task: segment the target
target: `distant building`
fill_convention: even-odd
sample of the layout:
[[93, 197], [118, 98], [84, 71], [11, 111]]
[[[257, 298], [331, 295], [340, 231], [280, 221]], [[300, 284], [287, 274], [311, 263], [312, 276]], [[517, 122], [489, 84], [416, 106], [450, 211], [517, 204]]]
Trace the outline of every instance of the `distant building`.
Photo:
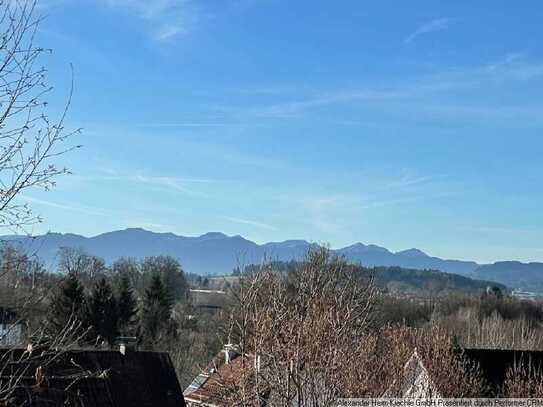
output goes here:
[[225, 308], [227, 300], [227, 295], [225, 291], [221, 290], [192, 289], [191, 289], [190, 293], [192, 300], [192, 304], [197, 311], [201, 311], [215, 313], [219, 313]]
[[23, 324], [19, 323], [0, 323], [0, 346], [4, 347], [20, 345], [22, 340], [24, 331]]
[[0, 346], [4, 347], [20, 345], [23, 338], [24, 330], [24, 326], [22, 322], [18, 317], [15, 311], [5, 308], [0, 308]]
[[541, 298], [541, 295], [533, 292], [518, 290], [520, 289], [516, 289], [511, 292], [512, 296], [520, 300], [533, 301], [537, 300], [537, 299]]

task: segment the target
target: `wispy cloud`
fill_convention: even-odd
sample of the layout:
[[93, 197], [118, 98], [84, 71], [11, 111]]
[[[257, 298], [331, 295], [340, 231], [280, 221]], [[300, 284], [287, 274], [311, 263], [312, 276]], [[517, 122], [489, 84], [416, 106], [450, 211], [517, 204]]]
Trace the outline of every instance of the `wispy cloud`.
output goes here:
[[229, 123], [218, 123], [208, 122], [210, 123], [202, 122], [179, 122], [177, 123], [150, 123], [136, 124], [135, 127], [146, 128], [168, 128], [191, 127], [224, 127], [243, 126], [243, 124]]
[[153, 36], [156, 40], [162, 41], [186, 34], [191, 31], [200, 20], [203, 15], [192, 0], [97, 0], [105, 3], [109, 7], [124, 9], [146, 22], [150, 29]]
[[500, 68], [509, 66], [520, 60], [524, 57], [522, 53], [508, 53], [500, 60], [494, 63], [488, 65], [487, 69], [490, 71], [494, 71], [500, 69]]
[[133, 181], [141, 183], [165, 188], [166, 189], [177, 191], [188, 195], [199, 196], [206, 196], [201, 192], [197, 191], [187, 188], [185, 184], [189, 183], [185, 180], [174, 177], [162, 176], [153, 176], [135, 175], [135, 176], [127, 178]]
[[362, 101], [389, 101], [404, 98], [408, 96], [404, 91], [367, 89], [360, 89], [358, 90], [343, 90], [312, 95], [304, 99], [273, 104], [274, 105], [252, 107], [248, 108], [237, 108], [229, 106], [215, 106], [216, 110], [226, 113], [237, 113], [248, 114], [255, 117], [278, 118], [287, 118], [296, 117], [307, 110], [332, 105]]
[[[348, 188], [340, 190], [327, 188], [316, 190], [314, 187], [304, 191], [283, 193], [274, 198], [280, 203], [279, 207], [286, 208], [286, 216], [295, 216], [300, 223], [325, 235], [348, 233], [356, 224], [358, 228], [370, 223], [375, 213], [394, 212], [394, 207], [415, 207], [416, 203], [438, 201], [463, 193], [455, 186], [453, 177], [441, 174], [429, 175], [420, 174], [412, 169], [405, 169], [396, 174], [392, 174], [388, 171], [381, 173], [375, 172], [355, 175], [356, 183], [363, 187], [352, 189]], [[338, 174], [338, 179], [344, 178]]]
[[332, 235], [344, 232], [352, 224], [354, 219], [360, 220], [360, 207], [361, 199], [358, 194], [345, 191], [341, 191], [337, 192], [308, 190], [294, 192], [290, 191], [280, 194], [275, 197], [280, 203], [281, 207], [287, 208], [286, 217], [292, 216], [306, 228], [317, 230], [320, 236]]
[[126, 175], [115, 173], [107, 173], [107, 175], [88, 176], [80, 177], [87, 180], [104, 181], [110, 181], [127, 182], [146, 185], [170, 191], [178, 192], [186, 195], [193, 196], [204, 197], [208, 196], [207, 194], [192, 187], [195, 185], [225, 183], [233, 182], [225, 179], [195, 178], [188, 178], [172, 176], [161, 176], [147, 175], [140, 173], [133, 175]]
[[496, 80], [501, 82], [509, 80], [525, 81], [543, 76], [543, 64], [528, 61], [527, 57], [522, 53], [513, 52], [507, 54], [501, 59], [486, 66], [482, 69], [481, 75], [485, 75], [490, 79]]
[[[224, 116], [240, 121], [250, 122], [254, 118], [281, 119], [294, 119], [302, 117], [312, 111], [323, 110], [332, 106], [349, 106], [357, 108], [376, 110], [410, 119], [416, 115], [425, 120], [445, 120], [498, 123], [502, 125], [512, 124], [516, 126], [520, 123], [526, 125], [541, 124], [543, 119], [542, 106], [533, 101], [523, 105], [515, 104], [509, 106], [489, 100], [483, 93], [479, 99], [476, 93], [483, 89], [506, 94], [515, 93], [519, 82], [538, 81], [543, 80], [543, 62], [530, 60], [522, 53], [510, 52], [499, 59], [480, 65], [442, 68], [434, 73], [415, 78], [406, 83], [393, 83], [386, 87], [373, 88], [335, 89], [320, 91], [306, 91], [293, 100], [289, 100], [290, 94], [283, 95], [284, 101], [271, 104], [260, 104], [258, 100], [251, 105], [235, 106], [215, 106], [216, 110]], [[468, 94], [469, 98], [465, 102], [459, 101], [459, 97]], [[322, 121], [326, 117], [319, 114], [318, 119]]]
[[396, 180], [394, 180], [385, 185], [385, 188], [390, 189], [398, 189], [407, 188], [430, 183], [437, 180], [442, 179], [448, 176], [443, 174], [429, 175], [417, 175], [412, 173], [411, 171], [405, 170], [403, 176]]
[[438, 18], [421, 24], [418, 28], [404, 39], [404, 43], [407, 44], [411, 43], [419, 37], [433, 32], [442, 31], [448, 29], [452, 25], [457, 22], [458, 22], [458, 18]]
[[375, 209], [384, 207], [402, 205], [417, 202], [439, 199], [453, 196], [458, 195], [454, 192], [440, 192], [434, 193], [407, 196], [395, 198], [377, 198], [373, 200], [370, 200], [366, 203], [360, 205], [359, 208], [364, 210], [371, 209]]
[[382, 89], [371, 88], [343, 89], [320, 92], [315, 92], [297, 100], [284, 102], [261, 106], [242, 107], [222, 106], [215, 106], [216, 110], [224, 114], [229, 114], [240, 119], [244, 119], [248, 116], [260, 118], [296, 118], [308, 111], [330, 106], [360, 104], [368, 106], [384, 105], [403, 101], [411, 103], [415, 99], [450, 90], [458, 85], [458, 81], [447, 81], [440, 78], [437, 80], [422, 80], [415, 84], [393, 86]]
[[28, 203], [60, 209], [65, 210], [82, 213], [90, 215], [109, 216], [109, 215], [106, 211], [102, 209], [89, 207], [84, 205], [73, 203], [66, 203], [68, 202], [60, 203], [56, 202], [37, 198], [25, 195], [21, 195], [21, 200]]
[[457, 227], [460, 230], [483, 233], [498, 234], [516, 234], [520, 235], [531, 234], [540, 234], [540, 231], [535, 227], [512, 226], [484, 225], [469, 225]]
[[271, 225], [262, 222], [246, 219], [234, 217], [226, 216], [221, 217], [221, 218], [231, 222], [247, 225], [274, 231], [278, 229], [277, 228]]

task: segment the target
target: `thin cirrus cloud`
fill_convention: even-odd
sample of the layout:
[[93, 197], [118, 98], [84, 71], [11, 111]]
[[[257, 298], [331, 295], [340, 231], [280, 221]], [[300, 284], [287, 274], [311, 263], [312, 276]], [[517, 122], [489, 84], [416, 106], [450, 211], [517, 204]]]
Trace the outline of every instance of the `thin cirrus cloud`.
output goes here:
[[330, 90], [324, 93], [313, 93], [297, 99], [285, 101], [273, 104], [261, 105], [257, 102], [250, 106], [214, 106], [214, 109], [229, 117], [239, 120], [250, 120], [255, 118], [278, 119], [286, 119], [299, 118], [311, 111], [339, 105], [348, 105], [374, 109], [388, 113], [411, 116], [417, 115], [426, 120], [442, 119], [447, 120], [477, 122], [497, 121], [501, 124], [519, 123], [518, 118], [522, 118], [524, 124], [542, 123], [542, 106], [532, 101], [523, 105], [506, 105], [487, 100], [484, 93], [482, 100], [470, 94], [469, 103], [459, 103], [456, 96], [468, 92], [476, 92], [489, 85], [494, 90], [512, 92], [516, 92], [518, 82], [538, 81], [543, 78], [543, 62], [531, 60], [521, 53], [508, 53], [502, 58], [482, 65], [444, 68], [430, 75], [425, 75], [407, 83], [396, 83], [386, 88], [377, 89], [367, 88]]
[[501, 59], [486, 66], [484, 72], [489, 78], [502, 82], [508, 80], [526, 81], [543, 77], [543, 63], [537, 62], [529, 61], [523, 53], [517, 53], [513, 52], [507, 54]]
[[423, 185], [425, 185], [444, 178], [447, 178], [448, 176], [444, 174], [430, 175], [417, 176], [409, 174], [407, 174], [397, 180], [395, 180], [385, 185], [385, 189], [397, 189], [408, 188]]
[[229, 180], [220, 180], [200, 178], [186, 178], [171, 176], [153, 176], [140, 174], [132, 175], [109, 174], [92, 177], [87, 177], [87, 179], [102, 180], [110, 181], [127, 182], [146, 185], [170, 191], [172, 191], [195, 197], [207, 197], [206, 193], [199, 191], [187, 186], [187, 185], [204, 184], [212, 184], [230, 182]]
[[42, 199], [37, 198], [25, 195], [21, 195], [21, 200], [25, 202], [35, 204], [41, 206], [45, 206], [65, 210], [91, 215], [106, 216], [110, 216], [109, 212], [102, 210], [104, 209], [90, 207], [78, 204], [72, 203], [60, 203], [48, 200]]
[[297, 117], [308, 110], [326, 107], [331, 105], [346, 104], [363, 101], [381, 101], [381, 102], [404, 98], [408, 96], [402, 92], [370, 89], [362, 89], [358, 90], [343, 90], [314, 95], [308, 97], [303, 99], [263, 106], [249, 107], [216, 106], [212, 106], [218, 112], [240, 118], [246, 115], [259, 118], [292, 118]]
[[149, 123], [137, 124], [133, 127], [144, 128], [167, 128], [190, 127], [198, 128], [201, 127], [232, 127], [236, 126], [238, 127], [243, 125], [241, 124], [232, 123], [202, 122], [171, 122], [167, 123]]
[[164, 41], [186, 34], [191, 31], [201, 18], [202, 14], [198, 10], [192, 0], [98, 0], [113, 8], [124, 10], [145, 21], [149, 28], [154, 39], [160, 41]]
[[271, 225], [265, 223], [252, 220], [234, 217], [226, 216], [220, 217], [230, 222], [247, 225], [269, 230], [273, 230], [273, 231], [277, 230], [277, 228]]
[[190, 189], [185, 186], [186, 182], [176, 177], [158, 176], [149, 176], [137, 175], [131, 178], [131, 180], [141, 183], [155, 186], [183, 193], [188, 195], [199, 196], [206, 196], [201, 192]]
[[447, 29], [451, 27], [454, 23], [458, 22], [458, 18], [438, 18], [421, 24], [418, 28], [404, 39], [404, 43], [407, 44], [414, 42], [415, 40], [424, 35], [434, 32], [442, 31]]

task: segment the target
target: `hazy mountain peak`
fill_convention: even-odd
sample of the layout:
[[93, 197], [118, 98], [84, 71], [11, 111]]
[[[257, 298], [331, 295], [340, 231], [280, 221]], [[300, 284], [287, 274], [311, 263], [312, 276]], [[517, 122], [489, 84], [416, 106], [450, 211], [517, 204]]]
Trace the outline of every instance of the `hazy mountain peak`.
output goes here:
[[377, 245], [371, 244], [370, 244], [365, 247], [372, 250], [385, 253], [389, 253], [391, 252], [387, 249], [383, 247]]
[[413, 248], [405, 250], [401, 251], [395, 253], [398, 255], [399, 255], [407, 257], [428, 257], [428, 255], [419, 249]]
[[350, 245], [342, 249], [344, 251], [360, 251], [366, 249], [366, 245], [362, 244], [364, 243], [357, 242], [357, 243]]
[[281, 243], [292, 244], [307, 244], [309, 243], [305, 240], [297, 239], [289, 239], [285, 240]]
[[526, 264], [519, 261], [513, 260], [509, 261], [498, 261], [493, 263], [494, 265], [511, 266], [521, 265]]
[[348, 252], [369, 252], [386, 253], [390, 253], [388, 249], [385, 248], [377, 245], [372, 244], [366, 245], [362, 243], [359, 242], [352, 245], [346, 247], [340, 250], [347, 253]]
[[285, 246], [292, 247], [303, 245], [309, 245], [308, 241], [297, 239], [288, 239], [290, 240], [286, 240], [279, 242], [273, 242], [265, 243], [266, 246], [277, 246], [281, 245]]
[[225, 234], [221, 232], [208, 232], [198, 237], [198, 239], [202, 240], [221, 239], [227, 238], [229, 237]]
[[144, 232], [151, 232], [143, 228], [139, 227], [133, 227], [131, 228], [127, 228], [122, 231], [127, 232], [135, 232], [139, 233]]
[[348, 248], [358, 249], [359, 248], [366, 248], [366, 245], [360, 242], [356, 242], [358, 243], [354, 243], [354, 244], [347, 247]]
[[[153, 234], [153, 232], [147, 230], [140, 227], [132, 227], [128, 228], [102, 233], [95, 236], [93, 237], [100, 237], [120, 235], [127, 235], [129, 236], [147, 234]], [[67, 233], [65, 234], [59, 234], [62, 236], [66, 236], [70, 235], [75, 236], [72, 234]]]

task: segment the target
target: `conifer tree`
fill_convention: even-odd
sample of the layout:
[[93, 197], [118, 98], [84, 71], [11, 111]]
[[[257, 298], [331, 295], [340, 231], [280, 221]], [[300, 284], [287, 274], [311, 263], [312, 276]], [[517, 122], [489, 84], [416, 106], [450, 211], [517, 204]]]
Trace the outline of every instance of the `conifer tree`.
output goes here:
[[168, 290], [165, 286], [158, 273], [152, 276], [149, 286], [146, 290], [144, 295], [140, 326], [144, 341], [149, 345], [152, 345], [169, 333], [170, 323], [170, 317], [173, 305], [173, 301]]
[[119, 321], [117, 303], [111, 287], [105, 278], [101, 278], [94, 286], [89, 299], [87, 309], [87, 320], [91, 328], [92, 339], [95, 341], [100, 338], [106, 341], [110, 346], [114, 344], [115, 340], [119, 333], [118, 326]]
[[137, 303], [128, 275], [123, 274], [120, 278], [117, 289], [118, 322], [118, 326], [119, 332], [123, 335], [130, 333], [132, 328], [135, 323], [135, 319], [137, 312]]
[[59, 332], [65, 328], [70, 321], [77, 321], [83, 324], [85, 317], [84, 313], [85, 299], [83, 287], [74, 273], [69, 273], [61, 283], [58, 289], [54, 294], [51, 303], [51, 310], [49, 318], [50, 326], [54, 331]]
[[170, 256], [151, 256], [144, 259], [141, 264], [141, 271], [144, 279], [148, 284], [155, 274], [159, 275], [172, 300], [181, 301], [186, 301], [189, 294], [189, 286], [185, 274], [177, 260]]

